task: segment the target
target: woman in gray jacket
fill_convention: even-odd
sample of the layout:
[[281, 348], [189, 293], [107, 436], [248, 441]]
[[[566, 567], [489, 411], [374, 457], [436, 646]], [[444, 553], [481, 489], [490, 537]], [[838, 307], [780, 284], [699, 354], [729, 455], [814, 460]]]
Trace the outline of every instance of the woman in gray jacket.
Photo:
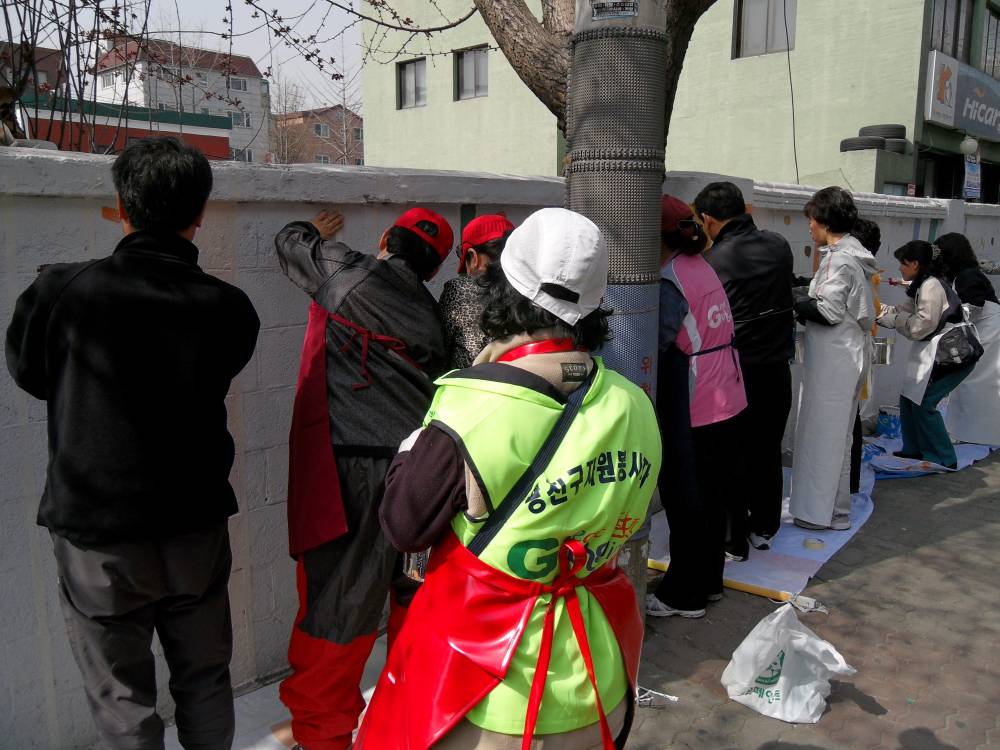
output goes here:
[[903, 447], [896, 455], [906, 458], [922, 459], [952, 469], [957, 468], [957, 456], [937, 405], [973, 371], [974, 363], [960, 366], [937, 364], [936, 359], [937, 344], [953, 324], [962, 322], [964, 318], [961, 302], [957, 295], [943, 279], [946, 269], [940, 255], [940, 249], [924, 241], [916, 240], [907, 243], [895, 251], [903, 279], [910, 282], [906, 292], [909, 299], [896, 307], [883, 305], [877, 323], [881, 326], [894, 329], [913, 342], [907, 363], [900, 401], [900, 413]]
[[857, 219], [857, 211], [850, 193], [836, 186], [819, 190], [805, 206], [811, 235], [822, 258], [807, 291], [795, 291], [795, 312], [805, 323], [805, 355], [796, 426], [790, 507], [796, 525], [809, 529], [846, 529], [850, 527], [850, 451], [854, 419], [861, 387], [870, 363], [870, 332], [875, 314], [870, 277], [877, 271], [873, 255], [850, 233]]

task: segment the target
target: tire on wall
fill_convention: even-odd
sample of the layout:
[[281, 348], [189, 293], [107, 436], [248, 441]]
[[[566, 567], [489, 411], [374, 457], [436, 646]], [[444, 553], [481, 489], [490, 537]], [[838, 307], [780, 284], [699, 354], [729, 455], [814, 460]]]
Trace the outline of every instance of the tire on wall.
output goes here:
[[840, 142], [840, 151], [843, 152], [876, 149], [884, 149], [887, 141], [884, 137], [863, 136], [859, 137], [846, 138]]
[[885, 138], [885, 150], [901, 154], [905, 154], [907, 150], [907, 140], [904, 138]]
[[901, 138], [905, 139], [906, 135], [906, 126], [899, 124], [880, 124], [878, 125], [864, 126], [859, 129], [858, 136], [871, 136], [896, 139]]

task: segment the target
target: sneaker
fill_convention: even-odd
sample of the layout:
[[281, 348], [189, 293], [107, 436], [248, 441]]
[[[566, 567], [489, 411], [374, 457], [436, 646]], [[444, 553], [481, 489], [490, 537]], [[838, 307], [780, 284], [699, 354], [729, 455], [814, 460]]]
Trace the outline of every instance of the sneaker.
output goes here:
[[828, 530], [831, 526], [816, 524], [797, 518], [793, 518], [794, 525], [809, 530]]
[[717, 593], [708, 595], [706, 599], [710, 602], [717, 602], [723, 600], [723, 592], [719, 592]]
[[758, 550], [770, 550], [770, 542], [773, 538], [774, 534], [763, 534], [759, 535], [755, 533], [751, 532], [748, 537], [748, 540], [751, 546]]
[[726, 561], [737, 562], [743, 562], [748, 559], [749, 555], [740, 555], [727, 551], [726, 550], [725, 557]]
[[840, 516], [834, 516], [831, 523], [830, 528], [834, 530], [847, 530], [851, 528], [851, 522], [849, 516], [845, 515]]
[[703, 617], [706, 613], [705, 609], [691, 610], [682, 610], [673, 608], [660, 601], [653, 593], [646, 596], [646, 613], [651, 616], [658, 617], [665, 617], [678, 616], [686, 618], [694, 619]]

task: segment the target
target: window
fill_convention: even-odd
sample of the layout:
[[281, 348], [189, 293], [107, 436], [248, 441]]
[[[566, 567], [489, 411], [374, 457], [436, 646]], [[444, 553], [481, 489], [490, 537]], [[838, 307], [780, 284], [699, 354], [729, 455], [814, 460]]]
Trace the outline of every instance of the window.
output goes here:
[[968, 62], [970, 58], [970, 42], [974, 0], [933, 0], [933, 13], [931, 31], [931, 47], [963, 62]]
[[158, 102], [157, 105], [158, 110], [163, 111], [177, 111], [177, 107], [174, 105], [162, 102]]
[[200, 114], [205, 115], [209, 115], [210, 113], [209, 108], [205, 107], [201, 107], [200, 110]]
[[737, 0], [735, 5], [736, 13], [734, 24], [734, 43], [733, 58], [746, 57], [794, 49], [796, 22], [797, 0]]
[[35, 82], [37, 85], [44, 86], [48, 84], [48, 76], [46, 71], [36, 70]]
[[330, 129], [328, 124], [322, 123], [314, 123], [313, 128], [314, 134], [319, 137], [324, 138], [330, 138]]
[[488, 95], [488, 79], [487, 48], [478, 48], [460, 51], [455, 53], [455, 99], [468, 99]]
[[252, 163], [253, 161], [253, 150], [248, 148], [244, 149], [238, 149], [230, 147], [229, 151], [231, 160]]
[[115, 73], [103, 73], [100, 77], [100, 83], [102, 88], [112, 88], [115, 84]]
[[353, 131], [355, 141], [363, 141], [363, 127], [358, 128], [354, 128]]
[[251, 114], [248, 112], [231, 111], [230, 114], [233, 128], [252, 128], [252, 123]]
[[426, 106], [426, 58], [406, 62], [397, 64], [397, 109]]
[[364, 159], [362, 158], [356, 158], [355, 161], [355, 165], [362, 166], [364, 165]]
[[989, 8], [986, 16], [984, 27], [982, 66], [983, 71], [995, 78], [1000, 79], [1000, 13]]
[[321, 164], [330, 164], [331, 160], [329, 156], [324, 154], [316, 154], [315, 157], [315, 162]]
[[241, 78], [227, 78], [227, 88], [234, 91], [241, 91], [246, 92], [248, 89], [248, 84], [247, 79]]
[[265, 80], [261, 80], [260, 84], [261, 96], [269, 96], [269, 83]]

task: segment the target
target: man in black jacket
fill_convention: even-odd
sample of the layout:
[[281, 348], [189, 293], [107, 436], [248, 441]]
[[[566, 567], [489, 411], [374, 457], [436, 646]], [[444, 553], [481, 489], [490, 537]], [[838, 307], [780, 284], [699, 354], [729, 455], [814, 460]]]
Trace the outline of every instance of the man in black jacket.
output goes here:
[[352, 732], [365, 705], [359, 685], [391, 587], [390, 644], [405, 610], [414, 583], [401, 575], [400, 557], [379, 526], [378, 516], [387, 470], [402, 441], [420, 426], [434, 392], [434, 379], [448, 368], [437, 304], [425, 285], [452, 250], [453, 234], [447, 220], [429, 209], [414, 207], [403, 213], [382, 236], [378, 255], [359, 252], [333, 239], [344, 223], [338, 212], [322, 211], [310, 221], [289, 223], [275, 238], [278, 259], [288, 278], [312, 298], [291, 428], [288, 508], [290, 552], [297, 559], [300, 605], [289, 648], [290, 676], [281, 684], [280, 697], [292, 713], [291, 734], [306, 750], [340, 750], [351, 746]]
[[789, 362], [794, 352], [792, 298], [793, 256], [788, 242], [778, 234], [758, 229], [748, 212], [741, 190], [731, 182], [714, 182], [705, 187], [694, 200], [695, 209], [713, 243], [706, 257], [725, 288], [735, 322], [735, 346], [739, 354], [748, 406], [738, 417], [746, 475], [741, 496], [734, 499], [730, 512], [732, 525], [726, 554], [732, 559], [747, 559], [750, 544], [764, 550], [780, 526], [783, 483], [781, 444], [791, 404], [791, 375]]
[[152, 635], [157, 631], [169, 668], [179, 739], [185, 748], [229, 748], [235, 731], [229, 667], [232, 637], [227, 584], [231, 565], [227, 520], [238, 508], [228, 477], [235, 455], [224, 402], [231, 381], [247, 363], [255, 346], [260, 320], [244, 292], [200, 270], [194, 240], [212, 185], [212, 170], [201, 152], [170, 138], [142, 140], [128, 146], [112, 167], [124, 237], [110, 256], [98, 260], [48, 266], [18, 300], [5, 342], [9, 373], [23, 390], [48, 403], [49, 467], [37, 522], [50, 530], [59, 574], [60, 597], [71, 645], [101, 738], [109, 748], [162, 748], [164, 727], [157, 712]]

